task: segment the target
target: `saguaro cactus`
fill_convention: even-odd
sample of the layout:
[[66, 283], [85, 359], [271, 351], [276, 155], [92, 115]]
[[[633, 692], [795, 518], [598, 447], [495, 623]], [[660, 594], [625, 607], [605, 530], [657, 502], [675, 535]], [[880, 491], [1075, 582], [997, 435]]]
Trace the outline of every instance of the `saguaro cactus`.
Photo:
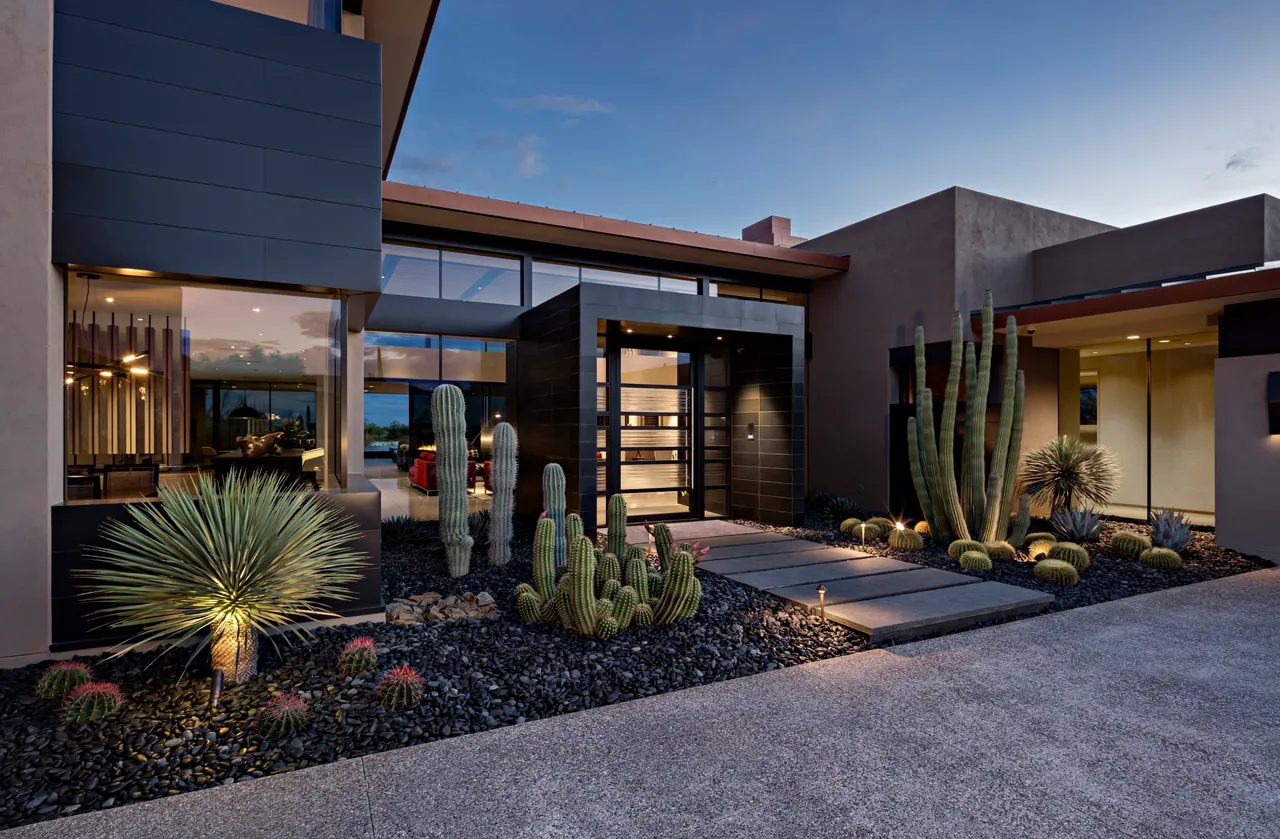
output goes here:
[[[963, 317], [956, 311], [952, 326], [950, 368], [945, 393], [940, 432], [935, 442], [932, 390], [924, 386], [926, 371], [924, 329], [918, 326], [915, 334], [916, 364], [916, 416], [908, 420], [908, 450], [912, 477], [923, 513], [935, 538], [946, 544], [955, 540], [1002, 541], [1008, 532], [1015, 501], [1016, 476], [1022, 435], [1025, 380], [1023, 372], [1017, 369], [1016, 321], [1011, 315], [1006, 321], [1005, 376], [999, 425], [989, 470], [984, 453], [987, 399], [993, 352], [993, 305], [989, 291], [984, 298], [980, 349], [963, 342]], [[961, 372], [965, 372], [966, 394], [965, 442], [958, 482], [954, 461], [955, 425]]]
[[485, 476], [486, 483], [493, 496], [490, 511], [489, 562], [493, 565], [504, 565], [509, 561], [514, 507], [514, 492], [517, 475], [517, 462], [518, 442], [515, 430], [509, 423], [501, 422], [494, 428], [492, 448], [492, 473]]
[[565, 514], [565, 477], [562, 467], [555, 463], [548, 463], [544, 469], [542, 478], [543, 486], [543, 506], [547, 516], [556, 524], [555, 557], [557, 567], [564, 565], [567, 560], [566, 539], [564, 530]]
[[444, 384], [436, 387], [431, 398], [432, 420], [436, 438], [436, 460], [441, 538], [445, 548], [449, 573], [453, 577], [462, 576], [469, 572], [473, 541], [468, 528], [466, 423], [464, 398], [460, 389], [453, 385]]
[[539, 519], [535, 533], [533, 551], [533, 585], [522, 583], [516, 587], [515, 596], [518, 615], [523, 622], [532, 623], [550, 619], [554, 614], [553, 604], [556, 591], [556, 581], [554, 548], [556, 531], [554, 522], [544, 517]]
[[621, 559], [626, 554], [626, 532], [627, 510], [625, 497], [621, 494], [615, 494], [609, 498], [606, 513], [608, 541], [608, 552]]

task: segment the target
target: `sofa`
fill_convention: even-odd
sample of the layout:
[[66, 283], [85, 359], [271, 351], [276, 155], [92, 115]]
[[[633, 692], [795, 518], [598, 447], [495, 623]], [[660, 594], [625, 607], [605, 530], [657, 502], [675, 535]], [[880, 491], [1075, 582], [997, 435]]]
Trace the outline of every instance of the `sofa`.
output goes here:
[[[438, 492], [438, 487], [436, 471], [436, 453], [432, 451], [422, 451], [411, 464], [409, 470], [409, 478], [413, 485], [427, 492]], [[477, 465], [475, 461], [467, 460], [467, 491], [475, 491], [477, 478]]]

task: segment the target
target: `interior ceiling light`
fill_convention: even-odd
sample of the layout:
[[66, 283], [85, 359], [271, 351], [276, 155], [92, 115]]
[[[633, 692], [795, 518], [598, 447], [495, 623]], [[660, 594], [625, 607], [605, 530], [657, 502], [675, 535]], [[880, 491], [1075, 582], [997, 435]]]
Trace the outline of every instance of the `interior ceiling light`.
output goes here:
[[668, 339], [672, 339], [673, 338], [673, 334], [669, 334], [666, 336]]
[[70, 385], [74, 383], [74, 377], [72, 376], [67, 376], [65, 379], [65, 384]]
[[115, 302], [115, 298], [113, 297], [105, 297], [105, 302], [109, 303], [113, 303]]
[[130, 372], [137, 375], [146, 375], [150, 372], [148, 368], [140, 366], [135, 366], [130, 368]]
[[716, 340], [720, 341], [723, 340], [723, 336], [716, 336]]
[[1127, 340], [1135, 340], [1140, 339], [1141, 335], [1128, 335], [1130, 336], [1126, 336]]
[[98, 374], [103, 378], [111, 378], [113, 374], [111, 370], [103, 370]]
[[1170, 343], [1170, 339], [1160, 339], [1159, 338], [1158, 343]]
[[255, 307], [251, 310], [255, 313], [257, 313], [261, 311], [261, 309], [257, 307]]

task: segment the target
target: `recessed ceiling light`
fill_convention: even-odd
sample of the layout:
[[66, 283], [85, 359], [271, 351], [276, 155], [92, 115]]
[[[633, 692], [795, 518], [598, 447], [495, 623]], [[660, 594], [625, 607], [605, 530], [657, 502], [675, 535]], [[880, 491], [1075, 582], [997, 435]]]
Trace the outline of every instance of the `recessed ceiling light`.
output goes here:
[[716, 340], [723, 340], [723, 336], [716, 336]]
[[673, 336], [672, 334], [668, 334], [666, 337], [669, 339], [673, 338]]
[[1140, 339], [1141, 335], [1130, 335], [1125, 337], [1129, 340], [1135, 340]]
[[102, 370], [99, 375], [103, 378], [111, 378], [113, 374], [108, 370]]
[[1189, 345], [1192, 343], [1190, 342], [1184, 342], [1184, 345]]
[[137, 320], [138, 321], [140, 322], [144, 320], [144, 318], [140, 317], [138, 317]]
[[115, 302], [115, 298], [113, 297], [105, 297], [105, 302], [109, 303], [113, 303]]
[[633, 329], [629, 328], [625, 331], [629, 334], [633, 333]]
[[256, 313], [257, 313], [261, 311], [261, 309], [257, 307], [256, 307], [251, 310]]
[[1092, 351], [1091, 355], [1092, 354], [1094, 354], [1094, 355], [1098, 354], [1098, 351]]
[[1170, 343], [1170, 339], [1160, 339], [1159, 338], [1158, 343]]

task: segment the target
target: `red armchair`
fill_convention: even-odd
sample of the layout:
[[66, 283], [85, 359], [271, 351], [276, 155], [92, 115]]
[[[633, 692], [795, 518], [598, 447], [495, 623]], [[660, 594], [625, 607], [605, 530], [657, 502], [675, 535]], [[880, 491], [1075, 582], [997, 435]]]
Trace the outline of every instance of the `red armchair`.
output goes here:
[[[425, 491], [430, 492], [438, 492], [436, 457], [435, 451], [421, 451], [418, 457], [411, 465], [409, 471], [409, 477], [412, 484]], [[473, 461], [468, 459], [467, 478], [467, 490], [475, 491], [477, 474], [477, 464]]]

